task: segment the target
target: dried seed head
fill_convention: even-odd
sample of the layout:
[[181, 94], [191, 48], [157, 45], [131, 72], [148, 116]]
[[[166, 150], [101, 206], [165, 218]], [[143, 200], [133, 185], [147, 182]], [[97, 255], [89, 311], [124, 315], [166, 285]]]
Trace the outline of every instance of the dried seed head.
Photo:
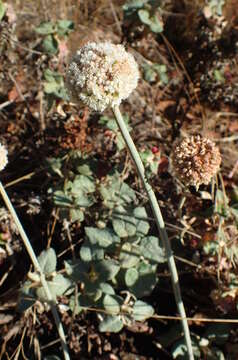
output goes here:
[[6, 147], [0, 144], [0, 171], [2, 171], [4, 169], [8, 162], [8, 152], [6, 148], [4, 148]]
[[108, 107], [112, 107], [120, 104], [122, 100], [127, 98], [137, 85], [139, 74], [138, 67], [132, 55], [127, 52], [122, 45], [116, 45], [109, 43], [92, 43], [87, 44], [78, 50], [72, 59], [69, 65], [66, 78], [66, 84], [73, 99], [77, 102], [83, 103], [92, 109], [101, 112]]
[[176, 143], [173, 149], [171, 157], [172, 165], [173, 170], [175, 175], [186, 185], [192, 185], [198, 187], [202, 184], [209, 184], [212, 177], [216, 174], [219, 169], [221, 162], [221, 156], [219, 150], [215, 145], [210, 139], [203, 138], [199, 135], [185, 138]]

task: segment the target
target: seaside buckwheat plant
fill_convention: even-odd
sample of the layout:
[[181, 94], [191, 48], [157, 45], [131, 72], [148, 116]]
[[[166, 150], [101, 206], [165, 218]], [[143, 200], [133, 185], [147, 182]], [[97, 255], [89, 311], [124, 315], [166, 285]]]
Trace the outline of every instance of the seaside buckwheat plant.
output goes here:
[[[159, 236], [162, 240], [171, 274], [171, 279], [175, 297], [183, 328], [185, 341], [187, 347], [188, 359], [194, 360], [192, 345], [185, 309], [183, 304], [175, 261], [172, 252], [161, 211], [155, 195], [145, 175], [145, 169], [137, 149], [130, 135], [128, 128], [120, 111], [119, 106], [122, 100], [126, 99], [136, 87], [139, 79], [139, 70], [133, 56], [127, 52], [122, 45], [114, 45], [110, 43], [89, 43], [79, 49], [71, 61], [68, 68], [66, 80], [71, 97], [78, 103], [82, 103], [97, 111], [102, 112], [107, 108], [111, 108], [114, 114], [116, 122], [140, 178], [154, 214]], [[129, 284], [135, 282], [139, 275], [136, 269], [132, 268], [129, 274]], [[110, 302], [109, 310], [112, 311], [111, 300], [107, 297], [103, 299], [107, 304]], [[74, 270], [70, 264], [68, 275], [74, 275]], [[90, 248], [86, 250], [86, 258], [88, 259]], [[122, 235], [127, 237], [128, 231], [123, 231]], [[127, 251], [133, 246], [129, 242]], [[104, 273], [103, 268], [97, 274]], [[118, 192], [122, 198], [121, 188]], [[107, 192], [103, 191], [104, 195], [108, 196]], [[119, 309], [116, 305], [117, 313]], [[120, 325], [117, 329], [121, 329]]]
[[6, 166], [8, 162], [8, 152], [4, 145], [0, 144], [0, 171], [2, 171]]
[[107, 107], [113, 107], [120, 104], [122, 100], [127, 98], [136, 87], [139, 77], [139, 70], [133, 56], [127, 52], [122, 45], [115, 45], [107, 42], [103, 43], [96, 43], [92, 42], [87, 44], [79, 49], [73, 57], [69, 65], [66, 77], [66, 83], [70, 93], [74, 101], [85, 104], [95, 111], [103, 112]]
[[171, 159], [173, 172], [178, 178], [181, 182], [188, 186], [191, 185], [195, 186], [197, 188], [202, 184], [208, 185], [212, 178], [218, 171], [220, 167], [221, 161], [221, 157], [220, 152], [217, 146], [209, 139], [201, 137], [199, 134], [195, 136], [187, 137], [182, 139], [175, 143], [172, 153]]

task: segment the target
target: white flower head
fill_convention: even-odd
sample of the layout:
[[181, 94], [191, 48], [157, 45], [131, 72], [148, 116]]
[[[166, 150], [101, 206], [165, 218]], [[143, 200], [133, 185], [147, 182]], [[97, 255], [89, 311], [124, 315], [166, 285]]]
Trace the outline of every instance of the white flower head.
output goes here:
[[8, 162], [8, 152], [4, 145], [0, 144], [0, 171], [2, 171], [6, 166]]
[[67, 70], [66, 83], [73, 99], [77, 102], [83, 103], [88, 106], [93, 110], [102, 112], [108, 107], [113, 107], [120, 104], [122, 100], [127, 98], [137, 85], [139, 77], [139, 72], [137, 64], [133, 56], [124, 49], [123, 45], [115, 45], [108, 42], [102, 43], [96, 43], [92, 42], [85, 45], [78, 50], [72, 59]]

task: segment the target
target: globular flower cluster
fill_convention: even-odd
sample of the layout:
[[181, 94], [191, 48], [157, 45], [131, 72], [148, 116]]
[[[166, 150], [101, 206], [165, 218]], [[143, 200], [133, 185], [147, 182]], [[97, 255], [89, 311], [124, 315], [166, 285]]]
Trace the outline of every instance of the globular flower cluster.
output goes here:
[[175, 145], [172, 152], [171, 159], [173, 171], [175, 175], [182, 182], [187, 186], [192, 185], [198, 188], [202, 184], [209, 184], [212, 177], [216, 174], [219, 169], [221, 162], [221, 157], [220, 152], [218, 148], [210, 139], [204, 138], [199, 135], [188, 137], [182, 139], [178, 142]]
[[87, 44], [78, 50], [72, 59], [67, 70], [66, 83], [70, 93], [74, 101], [82, 103], [88, 106], [93, 110], [102, 112], [108, 107], [113, 107], [120, 104], [122, 100], [127, 98], [134, 89], [136, 88], [139, 76], [138, 66], [134, 58], [130, 53], [126, 52], [125, 48], [121, 45], [115, 45], [107, 42], [103, 43], [96, 43], [92, 42]]
[[6, 166], [8, 162], [8, 152], [4, 145], [0, 144], [0, 171], [2, 171]]

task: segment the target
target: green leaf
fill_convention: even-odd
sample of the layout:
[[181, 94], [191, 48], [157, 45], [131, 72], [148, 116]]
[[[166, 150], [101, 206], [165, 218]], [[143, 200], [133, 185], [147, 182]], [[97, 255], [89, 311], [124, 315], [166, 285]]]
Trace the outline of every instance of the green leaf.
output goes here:
[[124, 268], [130, 268], [135, 266], [139, 262], [141, 254], [140, 253], [140, 249], [135, 245], [128, 242], [127, 242], [122, 245], [119, 257], [121, 267]]
[[145, 24], [149, 26], [151, 30], [152, 31], [156, 33], [161, 33], [163, 30], [163, 22], [158, 13], [154, 14], [155, 15], [150, 16], [149, 11], [144, 9], [140, 9], [138, 12], [138, 15], [141, 21]]
[[94, 203], [94, 199], [91, 195], [84, 193], [81, 191], [82, 192], [78, 192], [77, 195], [75, 193], [71, 192], [71, 194], [74, 198], [74, 206], [78, 208], [87, 208], [93, 205]]
[[141, 241], [140, 247], [142, 256], [143, 256], [145, 260], [148, 260], [153, 263], [162, 263], [166, 262], [166, 258], [165, 254], [164, 249], [159, 246], [159, 240], [158, 238], [153, 236], [148, 236], [150, 237], [144, 237]]
[[107, 315], [102, 315], [103, 319], [100, 323], [99, 326], [99, 331], [102, 332], [109, 332], [116, 333], [120, 331], [123, 327], [123, 323], [119, 316]]
[[113, 296], [113, 295], [106, 294], [103, 299], [102, 301], [104, 309], [110, 314], [115, 315], [117, 315], [120, 311], [120, 305], [117, 299], [117, 296]]
[[133, 314], [132, 312], [133, 318], [137, 321], [143, 321], [149, 318], [154, 314], [154, 310], [153, 307], [145, 302], [138, 300], [134, 303], [133, 310]]
[[92, 175], [92, 170], [91, 170], [89, 165], [85, 164], [79, 166], [77, 166], [77, 170], [80, 174], [88, 176]]
[[65, 266], [66, 272], [69, 277], [75, 281], [79, 281], [83, 282], [90, 281], [97, 284], [97, 287], [100, 282], [105, 282], [114, 278], [120, 269], [120, 268], [116, 260], [110, 259], [103, 260], [91, 262], [84, 262], [78, 259], [73, 261], [65, 261]]
[[107, 228], [103, 229], [100, 229], [92, 227], [85, 227], [85, 232], [91, 244], [96, 244], [103, 248], [107, 248], [116, 243], [119, 243], [120, 241], [119, 237], [115, 235], [115, 234], [112, 230]]
[[147, 25], [150, 25], [151, 23], [149, 11], [148, 11], [144, 9], [140, 9], [138, 12], [138, 15], [141, 21], [142, 22]]
[[143, 7], [148, 1], [149, 0], [129, 0], [123, 5], [123, 9], [125, 12], [130, 11], [134, 11]]
[[50, 274], [56, 270], [57, 259], [55, 251], [53, 248], [50, 248], [42, 252], [41, 253], [38, 257], [38, 259], [40, 266], [42, 270], [45, 274]]
[[150, 26], [149, 24], [151, 31], [152, 31], [156, 33], [160, 33], [163, 32], [164, 27], [163, 24], [162, 18], [158, 18], [158, 15], [153, 15], [150, 19], [151, 21]]
[[135, 201], [136, 197], [134, 190], [129, 187], [126, 183], [122, 182], [117, 173], [116, 175], [112, 176], [108, 176], [106, 184], [101, 184], [100, 188], [100, 192], [103, 198], [105, 206], [111, 209], [118, 206], [125, 206], [129, 204], [133, 201]]
[[54, 81], [50, 81], [52, 82], [48, 82], [44, 83], [44, 92], [47, 94], [53, 94], [57, 93], [57, 92], [59, 88], [59, 84], [58, 84]]
[[45, 35], [53, 34], [55, 30], [54, 24], [51, 22], [42, 22], [39, 26], [35, 28], [35, 30], [38, 34]]
[[144, 64], [143, 67], [143, 72], [144, 78], [147, 82], [152, 83], [156, 81], [157, 77], [157, 73], [153, 67], [154, 66], [147, 65], [149, 64]]
[[43, 43], [42, 43], [44, 51], [52, 55], [57, 53], [58, 49], [58, 43], [54, 37], [55, 36], [49, 35], [47, 35], [43, 41]]
[[[66, 278], [61, 274], [57, 274], [53, 279], [52, 281], [47, 281], [48, 286], [52, 296], [55, 301], [57, 297], [57, 296], [61, 296], [63, 295], [72, 288], [72, 281]], [[42, 301], [47, 301], [48, 299], [45, 293], [45, 291], [43, 287], [40, 287], [36, 289], [36, 294], [38, 298]]]
[[90, 268], [89, 264], [78, 259], [76, 260], [69, 260], [64, 262], [65, 266], [66, 273], [72, 280], [76, 282], [81, 281], [85, 281], [85, 275], [89, 272]]
[[74, 29], [74, 25], [73, 21], [69, 20], [58, 20], [57, 23], [57, 34], [60, 36], [68, 35]]
[[125, 282], [127, 287], [129, 288], [135, 284], [139, 277], [139, 275], [138, 271], [134, 268], [130, 268], [126, 270], [125, 277]]
[[115, 232], [120, 238], [124, 238], [133, 236], [136, 232], [136, 221], [134, 217], [135, 216], [128, 215], [130, 216], [127, 215], [125, 209], [121, 206], [120, 206], [115, 209], [115, 215], [113, 215], [112, 225]]
[[[69, 303], [69, 307], [73, 314], [78, 315], [81, 311], [82, 313], [83, 307], [79, 305], [79, 299], [76, 303], [75, 301], [75, 297], [73, 294], [70, 298]], [[77, 298], [78, 298], [82, 295], [80, 294]]]
[[33, 306], [36, 301], [36, 296], [35, 298], [34, 290], [32, 286], [32, 282], [30, 281], [26, 281], [20, 291], [20, 294], [17, 307], [19, 312], [23, 312], [27, 310], [29, 308]]
[[124, 149], [125, 147], [125, 142], [121, 134], [119, 133], [118, 132], [116, 139], [116, 143], [118, 151], [120, 151]]
[[7, 5], [5, 4], [0, 0], [0, 21], [1, 21], [5, 14], [7, 7]]
[[222, 71], [218, 69], [215, 69], [214, 72], [214, 78], [217, 83], [224, 84], [226, 80], [225, 79], [224, 75]]
[[212, 11], [214, 15], [222, 16], [223, 10], [223, 6], [225, 5], [226, 1], [224, 0], [209, 0], [208, 3], [208, 5]]
[[85, 241], [83, 245], [80, 249], [80, 256], [83, 261], [87, 262], [96, 260], [100, 260], [104, 259], [104, 249], [103, 249], [97, 244], [92, 244], [88, 241]]
[[156, 267], [155, 265], [151, 265], [144, 262], [140, 262], [137, 266], [137, 270], [139, 274], [138, 280], [130, 287], [130, 291], [138, 298], [142, 298], [142, 297], [150, 295], [156, 284], [158, 280], [157, 276], [156, 275]]
[[55, 190], [53, 194], [53, 198], [54, 204], [63, 207], [71, 207], [73, 204], [72, 198], [64, 192], [60, 190]]
[[57, 72], [53, 71], [49, 69], [46, 69], [44, 72], [44, 77], [47, 82], [55, 82], [59, 84], [60, 85], [64, 84], [63, 83], [63, 78], [61, 74]]
[[133, 210], [133, 212], [126, 210], [121, 206], [118, 206], [113, 213], [113, 218], [112, 222], [113, 228], [117, 235], [121, 237], [121, 238], [134, 236], [135, 234], [140, 237], [144, 236], [148, 233], [150, 226], [148, 220], [142, 220], [148, 218], [144, 207], [138, 207]]
[[86, 280], [84, 283], [84, 292], [88, 298], [89, 297], [93, 302], [96, 302], [101, 298], [103, 294], [101, 289], [99, 287], [99, 281], [93, 282], [87, 279]]
[[69, 99], [66, 88], [65, 89], [64, 83], [63, 76], [57, 72], [54, 72], [49, 69], [47, 69], [44, 73], [44, 77], [46, 81], [45, 83], [44, 81], [44, 89], [45, 93], [49, 95], [53, 95], [58, 98], [65, 100], [67, 100]]
[[83, 175], [76, 175], [76, 176], [72, 184], [72, 188], [71, 189], [72, 193], [75, 193], [76, 196], [78, 192], [92, 193], [95, 191], [95, 186], [94, 179], [91, 177]]
[[161, 65], [159, 64], [154, 64], [153, 67], [158, 74], [161, 82], [166, 85], [169, 81], [167, 73], [167, 69], [166, 65], [162, 64]]
[[75, 221], [82, 222], [84, 219], [84, 212], [80, 209], [70, 209], [69, 213], [70, 219], [70, 220], [73, 224]]
[[100, 283], [100, 288], [104, 294], [114, 295], [115, 293], [115, 292], [113, 288], [110, 284], [106, 283]]
[[221, 190], [217, 189], [216, 193], [215, 202], [215, 212], [216, 212], [222, 216], [227, 217], [228, 215], [228, 205], [229, 201], [226, 195]]
[[134, 209], [134, 215], [136, 222], [136, 235], [142, 237], [140, 236], [145, 236], [149, 232], [150, 226], [148, 221], [146, 220], [142, 220], [147, 218], [147, 214], [145, 208], [143, 207], [138, 207]]
[[94, 267], [95, 272], [99, 274], [99, 278], [101, 282], [103, 282], [114, 279], [115, 275], [116, 276], [120, 269], [120, 266], [119, 266], [117, 261], [112, 259], [106, 259], [101, 261], [95, 262]]

